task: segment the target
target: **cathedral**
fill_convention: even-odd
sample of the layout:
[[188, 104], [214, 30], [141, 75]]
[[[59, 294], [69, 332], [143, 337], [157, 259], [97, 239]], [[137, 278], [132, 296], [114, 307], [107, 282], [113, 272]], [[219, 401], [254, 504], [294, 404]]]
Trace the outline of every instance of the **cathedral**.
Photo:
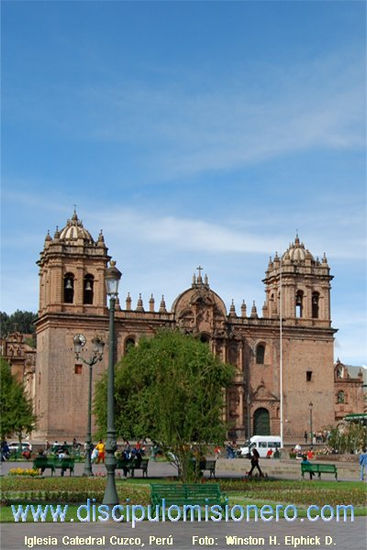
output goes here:
[[[117, 301], [115, 319], [117, 361], [144, 336], [152, 336], [160, 328], [176, 328], [196, 336], [209, 345], [213, 353], [236, 367], [235, 377], [225, 396], [225, 416], [231, 438], [242, 439], [255, 434], [279, 434], [281, 407], [280, 390], [282, 386], [283, 425], [284, 441], [300, 441], [305, 431], [310, 431], [310, 403], [312, 403], [313, 431], [335, 424], [337, 411], [344, 410], [340, 402], [342, 378], [335, 369], [333, 358], [334, 335], [337, 330], [331, 325], [330, 294], [332, 275], [325, 255], [321, 260], [315, 258], [297, 236], [282, 255], [270, 259], [264, 277], [265, 302], [260, 312], [254, 304], [249, 307], [243, 302], [238, 313], [232, 303], [228, 310], [220, 295], [211, 288], [208, 278], [199, 267], [187, 289], [180, 293], [168, 310], [163, 296], [156, 304], [152, 295], [146, 307], [140, 295], [134, 305], [130, 295]], [[83, 334], [86, 340], [85, 352], [91, 351], [91, 341], [97, 334], [106, 344], [108, 340], [108, 314], [104, 276], [110, 258], [102, 231], [95, 241], [75, 212], [61, 231], [57, 229], [53, 237], [47, 234], [38, 264], [40, 281], [38, 318], [36, 322], [37, 350], [32, 386], [29, 390], [33, 397], [38, 423], [34, 439], [62, 440], [83, 439], [86, 431], [89, 368], [74, 356], [73, 339], [76, 334]], [[93, 384], [107, 368], [108, 356], [106, 345], [103, 359], [93, 367]], [[359, 388], [362, 396], [362, 379], [352, 379]], [[338, 384], [339, 403], [336, 398], [336, 379]], [[364, 408], [361, 400], [357, 407]]]

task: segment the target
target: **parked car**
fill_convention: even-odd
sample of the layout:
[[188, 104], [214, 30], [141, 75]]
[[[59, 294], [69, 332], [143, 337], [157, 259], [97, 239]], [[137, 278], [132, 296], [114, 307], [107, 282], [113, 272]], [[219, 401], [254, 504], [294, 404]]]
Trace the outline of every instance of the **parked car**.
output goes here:
[[249, 439], [251, 440], [246, 442], [245, 446], [240, 448], [241, 456], [245, 457], [249, 456], [252, 449], [256, 448], [261, 458], [265, 458], [267, 455], [269, 449], [271, 449], [274, 453], [282, 448], [282, 439], [278, 436], [254, 436]]
[[[9, 449], [11, 453], [18, 452], [19, 450], [19, 446], [20, 446], [19, 442], [13, 442], [9, 444]], [[22, 452], [27, 451], [27, 450], [31, 452], [32, 450], [32, 446], [30, 442], [23, 442], [21, 443], [22, 447]]]

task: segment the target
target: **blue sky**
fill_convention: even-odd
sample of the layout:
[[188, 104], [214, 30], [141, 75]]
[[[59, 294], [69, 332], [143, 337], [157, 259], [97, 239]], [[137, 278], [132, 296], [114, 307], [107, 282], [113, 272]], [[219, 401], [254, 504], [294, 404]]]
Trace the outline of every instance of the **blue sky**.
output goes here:
[[16, 309], [38, 310], [38, 275], [36, 263], [47, 231], [63, 226], [76, 204], [79, 216], [95, 238], [102, 227], [108, 247], [122, 272], [121, 299], [130, 291], [134, 304], [141, 291], [146, 305], [152, 291], [158, 301], [163, 292], [169, 307], [177, 295], [190, 285], [193, 270], [200, 263], [208, 274], [210, 283], [229, 306], [233, 297], [238, 311], [243, 298], [250, 306], [254, 298], [260, 311], [264, 299], [263, 278], [269, 255], [285, 250], [298, 229], [301, 239], [315, 256], [326, 253], [332, 269], [332, 316], [336, 334], [335, 356], [350, 364], [366, 364], [366, 254], [365, 85], [366, 38], [364, 2], [153, 2], [2, 2], [2, 309], [10, 313]]

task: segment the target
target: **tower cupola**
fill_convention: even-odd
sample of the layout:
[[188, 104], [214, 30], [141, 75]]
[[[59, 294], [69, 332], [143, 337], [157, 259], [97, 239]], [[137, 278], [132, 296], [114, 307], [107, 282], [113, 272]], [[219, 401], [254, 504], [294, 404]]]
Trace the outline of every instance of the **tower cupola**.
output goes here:
[[[333, 278], [330, 274], [330, 270], [325, 255], [321, 263], [317, 257], [316, 259], [300, 240], [297, 233], [294, 242], [290, 243], [289, 248], [279, 257], [276, 252], [273, 262], [269, 262], [264, 281], [266, 288], [266, 300], [263, 312], [269, 317], [278, 317], [281, 309], [284, 317], [290, 320], [294, 319], [297, 324], [305, 324], [330, 326], [330, 282]], [[282, 308], [280, 308], [280, 300], [282, 300]]]
[[78, 218], [75, 208], [72, 218], [67, 220], [66, 226], [61, 230], [59, 238], [65, 242], [70, 241], [74, 241], [81, 240], [87, 243], [94, 244], [94, 240], [88, 230], [84, 228], [82, 221]]
[[39, 315], [49, 312], [98, 313], [103, 313], [105, 309], [106, 299], [104, 280], [104, 274], [109, 258], [102, 234], [101, 232], [97, 242], [95, 242], [90, 233], [84, 226], [75, 209], [72, 216], [60, 232], [57, 225], [52, 239], [48, 232], [38, 263], [40, 270], [40, 292]]
[[298, 234], [296, 234], [295, 242], [289, 245], [289, 247], [282, 257], [282, 261], [288, 259], [292, 262], [303, 262], [307, 259], [313, 260], [313, 257], [309, 250], [305, 248], [304, 243], [299, 240]]

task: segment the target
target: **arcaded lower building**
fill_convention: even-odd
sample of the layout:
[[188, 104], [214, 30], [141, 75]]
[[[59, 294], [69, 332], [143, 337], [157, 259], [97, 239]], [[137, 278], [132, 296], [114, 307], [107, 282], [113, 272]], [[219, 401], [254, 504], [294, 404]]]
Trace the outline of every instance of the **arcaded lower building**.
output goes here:
[[[247, 307], [244, 302], [237, 313], [233, 304], [228, 309], [220, 296], [220, 289], [211, 289], [209, 279], [198, 269], [187, 289], [179, 294], [169, 310], [162, 297], [156, 303], [153, 297], [144, 305], [140, 296], [133, 301], [120, 284], [120, 300], [117, 304], [116, 319], [117, 360], [123, 356], [130, 345], [136, 345], [142, 336], [151, 336], [160, 328], [178, 328], [204, 340], [221, 359], [236, 366], [236, 374], [231, 387], [227, 392], [225, 413], [232, 436], [241, 439], [254, 434], [278, 434], [280, 429], [280, 318], [282, 318], [282, 354], [283, 374], [284, 438], [289, 441], [298, 441], [309, 428], [309, 403], [313, 402], [313, 431], [335, 423], [335, 386], [333, 357], [334, 329], [331, 324], [330, 293], [332, 276], [326, 257], [321, 260], [314, 257], [297, 238], [281, 256], [270, 260], [263, 279], [265, 295], [264, 306], [258, 311], [253, 303]], [[108, 343], [108, 314], [104, 275], [110, 257], [101, 232], [95, 241], [75, 213], [62, 230], [47, 236], [38, 262], [40, 279], [39, 314], [37, 325], [37, 355], [34, 385], [35, 410], [38, 417], [38, 428], [34, 437], [60, 440], [84, 437], [86, 428], [88, 380], [88, 367], [75, 360], [73, 349], [73, 336], [81, 332], [89, 343], [96, 334]], [[103, 360], [94, 367], [94, 382], [106, 371], [108, 358], [106, 352]]]

